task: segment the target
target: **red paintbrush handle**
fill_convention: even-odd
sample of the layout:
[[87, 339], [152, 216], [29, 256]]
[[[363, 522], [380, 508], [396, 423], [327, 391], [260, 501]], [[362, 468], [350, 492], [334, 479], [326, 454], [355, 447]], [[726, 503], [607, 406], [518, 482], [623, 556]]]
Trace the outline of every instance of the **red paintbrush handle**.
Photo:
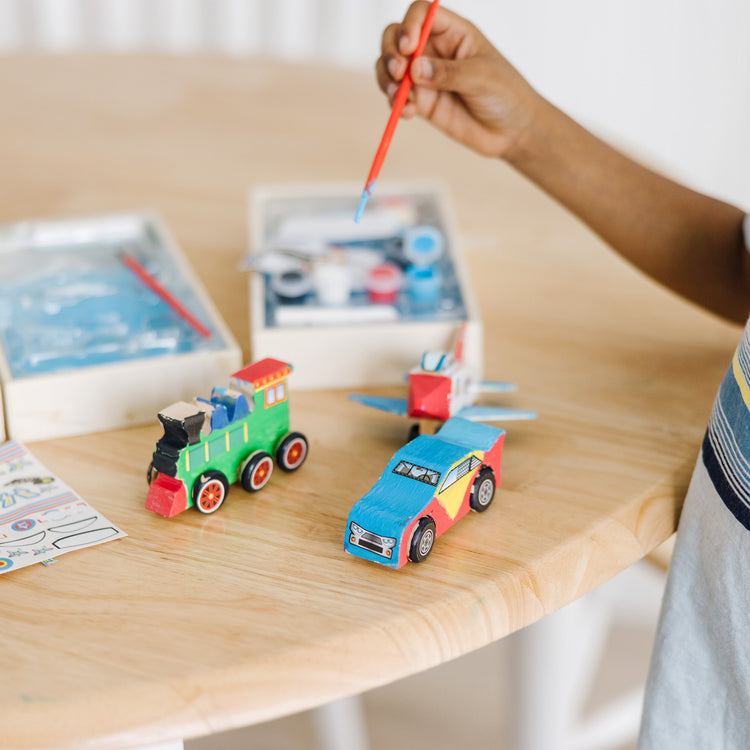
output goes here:
[[130, 270], [147, 286], [153, 291], [176, 312], [187, 321], [203, 336], [207, 338], [211, 337], [211, 332], [199, 321], [162, 285], [131, 255], [127, 253], [123, 253], [120, 257], [123, 264]]
[[410, 60], [405, 74], [398, 88], [387, 124], [380, 143], [375, 155], [371, 169], [367, 179], [366, 187], [370, 185], [377, 178], [397, 124], [400, 118], [412, 85], [411, 65], [416, 58], [422, 55], [426, 46], [437, 9], [440, 0], [433, 0], [422, 27], [417, 47]]

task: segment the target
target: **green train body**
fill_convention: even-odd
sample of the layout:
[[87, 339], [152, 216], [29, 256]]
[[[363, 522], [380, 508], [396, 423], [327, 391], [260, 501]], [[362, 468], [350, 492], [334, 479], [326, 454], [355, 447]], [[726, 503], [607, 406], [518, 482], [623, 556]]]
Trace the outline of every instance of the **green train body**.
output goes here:
[[214, 387], [210, 399], [195, 398], [192, 402], [177, 402], [158, 413], [165, 432], [156, 445], [148, 472], [150, 486], [145, 508], [170, 518], [193, 505], [202, 513], [212, 513], [222, 505], [230, 485], [238, 480], [249, 493], [262, 489], [273, 471], [273, 456], [282, 470], [293, 471], [300, 467], [307, 455], [307, 441], [301, 433], [290, 431], [287, 379], [292, 369], [289, 364], [270, 358], [254, 363], [233, 374], [227, 387]]

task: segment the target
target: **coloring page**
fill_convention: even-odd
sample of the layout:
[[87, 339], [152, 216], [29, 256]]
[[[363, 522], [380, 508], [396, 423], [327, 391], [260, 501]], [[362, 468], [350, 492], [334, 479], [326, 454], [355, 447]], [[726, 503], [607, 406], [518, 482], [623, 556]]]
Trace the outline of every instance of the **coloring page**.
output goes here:
[[59, 479], [53, 475], [19, 442], [10, 441], [0, 445], [0, 574], [39, 562], [47, 563], [63, 553], [126, 536]]

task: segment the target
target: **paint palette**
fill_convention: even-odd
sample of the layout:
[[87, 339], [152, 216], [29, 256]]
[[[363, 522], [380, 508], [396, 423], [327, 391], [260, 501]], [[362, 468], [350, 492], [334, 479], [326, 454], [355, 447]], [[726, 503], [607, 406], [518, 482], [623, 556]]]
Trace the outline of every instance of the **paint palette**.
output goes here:
[[[25, 440], [85, 432], [152, 419], [155, 408], [144, 405], [170, 376], [186, 377], [164, 363], [184, 360], [199, 363], [215, 361], [228, 372], [240, 358], [238, 347], [166, 229], [154, 215], [118, 214], [107, 216], [21, 222], [0, 227], [0, 372], [8, 433], [15, 438]], [[189, 391], [206, 379], [198, 366]], [[141, 383], [144, 393], [133, 392], [135, 383]], [[150, 371], [149, 381], [142, 381], [146, 370]]]
[[297, 385], [302, 388], [366, 386], [400, 382], [416, 351], [428, 346], [443, 347], [450, 343], [460, 322], [468, 322], [469, 356], [481, 363], [480, 322], [458, 245], [446, 190], [436, 183], [403, 183], [379, 186], [358, 224], [353, 220], [361, 193], [357, 185], [261, 186], [252, 193], [250, 204], [250, 317], [252, 357], [279, 355], [297, 363]]

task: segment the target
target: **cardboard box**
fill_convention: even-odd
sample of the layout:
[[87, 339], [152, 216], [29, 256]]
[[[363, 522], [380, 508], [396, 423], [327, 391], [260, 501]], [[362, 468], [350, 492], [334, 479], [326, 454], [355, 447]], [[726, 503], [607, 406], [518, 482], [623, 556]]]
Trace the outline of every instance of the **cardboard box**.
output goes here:
[[[253, 270], [249, 282], [251, 352], [253, 359], [274, 356], [295, 365], [295, 389], [343, 388], [403, 384], [405, 375], [426, 349], [451, 349], [460, 324], [466, 320], [465, 359], [482, 370], [482, 331], [479, 313], [462, 255], [446, 189], [433, 182], [378, 184], [358, 225], [354, 220], [362, 188], [352, 184], [265, 185], [251, 192], [249, 209], [250, 245], [248, 264]], [[402, 285], [395, 300], [385, 303], [373, 293], [369, 269], [384, 261], [397, 265], [402, 273]], [[348, 294], [318, 284], [321, 266], [327, 275], [336, 264], [352, 267], [355, 279]], [[420, 245], [443, 245], [438, 260], [418, 256]], [[294, 280], [295, 273], [303, 285], [301, 299], [294, 297], [294, 285], [279, 284], [285, 274]], [[433, 277], [426, 298], [419, 289], [420, 275]], [[305, 275], [311, 290], [304, 293]], [[428, 296], [439, 289], [433, 302]], [[335, 300], [328, 304], [323, 293]]]
[[[164, 224], [154, 215], [138, 213], [22, 222], [0, 227], [0, 375], [7, 435], [17, 440], [30, 441], [99, 431], [155, 421], [158, 411], [167, 404], [208, 391], [242, 365], [241, 350]], [[177, 300], [172, 305], [124, 264], [124, 257], [135, 258], [150, 278]], [[199, 323], [192, 323], [175, 308], [182, 305]], [[207, 337], [198, 332], [201, 325], [211, 332]]]

